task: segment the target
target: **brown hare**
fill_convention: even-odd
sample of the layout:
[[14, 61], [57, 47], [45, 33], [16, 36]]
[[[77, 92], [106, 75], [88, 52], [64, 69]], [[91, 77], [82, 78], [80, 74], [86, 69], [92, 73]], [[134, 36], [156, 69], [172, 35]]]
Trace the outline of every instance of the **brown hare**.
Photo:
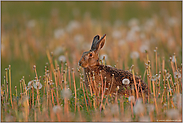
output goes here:
[[[90, 87], [91, 90], [95, 90], [95, 92], [102, 92], [102, 90], [105, 95], [108, 94], [114, 94], [130, 96], [130, 95], [134, 94], [135, 97], [137, 97], [137, 91], [138, 93], [138, 97], [141, 96], [142, 96], [142, 92], [145, 97], [149, 97], [147, 96], [151, 93], [150, 92], [147, 85], [138, 77], [137, 76], [133, 76], [133, 74], [127, 71], [121, 70], [122, 69], [117, 69], [113, 67], [102, 65], [99, 62], [99, 56], [98, 54], [100, 50], [104, 46], [106, 35], [105, 33], [101, 39], [99, 35], [96, 35], [93, 40], [92, 45], [90, 50], [86, 52], [84, 52], [80, 60], [79, 61], [79, 66], [83, 67], [84, 69], [84, 74], [86, 87]], [[98, 87], [102, 87], [104, 89], [102, 89]], [[136, 83], [136, 87], [135, 85], [134, 83]], [[134, 80], [135, 77], [135, 82]]]

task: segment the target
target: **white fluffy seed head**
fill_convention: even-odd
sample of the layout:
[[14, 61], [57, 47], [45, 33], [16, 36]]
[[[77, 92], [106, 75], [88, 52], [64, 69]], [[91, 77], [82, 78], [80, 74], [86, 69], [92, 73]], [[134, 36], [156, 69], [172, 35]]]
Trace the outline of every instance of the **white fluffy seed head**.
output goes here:
[[174, 78], [181, 78], [181, 74], [178, 70], [178, 72], [174, 72]]
[[145, 111], [143, 104], [142, 103], [142, 99], [140, 97], [139, 100], [138, 98], [134, 107], [134, 113], [138, 115], [139, 114], [144, 113], [144, 109]]
[[129, 84], [130, 82], [130, 80], [126, 78], [127, 79], [123, 79], [122, 82], [122, 84]]
[[37, 80], [33, 83], [33, 87], [36, 89], [41, 89], [42, 88], [42, 84], [38, 81]]
[[182, 102], [182, 94], [178, 93], [175, 93], [173, 96], [173, 100], [175, 105], [177, 105], [178, 109], [182, 109], [182, 104], [181, 106]]
[[140, 52], [145, 53], [145, 50], [146, 52], [149, 48], [149, 46], [144, 44], [142, 45], [141, 45], [139, 49], [140, 49]]
[[106, 54], [102, 54], [101, 56], [100, 54], [100, 59], [104, 59], [103, 58], [105, 55], [105, 60], [109, 59], [108, 58], [108, 55]]
[[149, 112], [154, 111], [154, 105], [152, 104], [148, 104], [147, 107], [147, 109]]
[[68, 99], [70, 98], [72, 93], [70, 89], [68, 88], [64, 89], [61, 91], [61, 93], [62, 97]]
[[128, 101], [134, 103], [135, 101], [135, 97], [133, 96], [129, 96], [128, 99]]
[[52, 110], [53, 110], [54, 113], [57, 113], [61, 111], [62, 110], [61, 106], [57, 105], [55, 106], [54, 106]]
[[58, 57], [59, 62], [62, 62], [60, 61], [65, 62], [66, 62], [66, 57], [63, 55], [62, 55]]
[[53, 53], [55, 54], [53, 55], [58, 55], [64, 51], [64, 48], [60, 46], [56, 47], [56, 48]]
[[64, 36], [65, 34], [65, 33], [64, 29], [60, 28], [55, 30], [54, 31], [54, 37], [55, 39], [59, 39], [59, 38]]
[[32, 80], [28, 82], [28, 87], [31, 88], [32, 88], [34, 81], [35, 80]]
[[166, 113], [168, 117], [174, 120], [178, 120], [180, 117], [179, 111], [176, 109], [169, 109]]
[[130, 56], [132, 59], [136, 59], [139, 58], [139, 53], [136, 51], [132, 51], [134, 52], [131, 52]]

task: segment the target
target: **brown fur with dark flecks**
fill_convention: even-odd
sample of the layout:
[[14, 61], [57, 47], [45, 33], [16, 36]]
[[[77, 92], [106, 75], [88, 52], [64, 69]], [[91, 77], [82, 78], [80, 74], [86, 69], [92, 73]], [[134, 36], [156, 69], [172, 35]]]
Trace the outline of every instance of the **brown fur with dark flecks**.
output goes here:
[[[100, 36], [96, 35], [93, 40], [92, 47], [91, 45], [91, 50], [83, 53], [82, 57], [79, 62], [79, 65], [83, 67], [84, 69], [85, 83], [88, 88], [88, 84], [89, 85], [97, 88], [93, 88], [97, 93], [99, 90], [99, 84], [106, 88], [104, 92], [106, 94], [112, 94], [117, 92], [119, 96], [120, 95], [128, 95], [126, 96], [132, 95], [133, 90], [134, 90], [134, 94], [136, 94], [136, 91], [134, 83], [133, 74], [127, 71], [121, 70], [122, 69], [117, 69], [113, 67], [108, 66], [100, 65], [99, 60], [98, 53], [100, 49], [104, 46], [106, 34], [101, 39]], [[142, 96], [142, 91], [144, 93], [146, 97], [150, 94], [150, 92], [147, 86], [139, 77], [135, 76], [136, 83], [137, 89], [139, 93], [139, 96]], [[131, 83], [127, 84], [123, 84], [122, 81], [124, 79], [129, 79]], [[94, 80], [93, 77], [93, 73], [94, 75]], [[102, 82], [103, 79], [103, 84]], [[116, 88], [119, 87], [118, 89]]]

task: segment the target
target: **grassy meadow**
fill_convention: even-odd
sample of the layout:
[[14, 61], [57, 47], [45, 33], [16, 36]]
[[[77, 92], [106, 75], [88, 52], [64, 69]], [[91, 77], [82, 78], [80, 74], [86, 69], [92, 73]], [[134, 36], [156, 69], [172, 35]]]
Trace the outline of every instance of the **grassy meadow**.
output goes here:
[[[99, 121], [103, 122], [108, 121], [115, 122], [113, 121], [130, 122], [136, 121], [163, 122], [181, 122], [182, 120], [182, 26], [182, 2], [99, 2], [5, 2], [4, 0], [1, 4], [1, 100], [1, 121], [33, 122], [37, 121], [41, 122], [72, 121], [84, 122], [91, 121]], [[97, 95], [89, 89], [87, 89], [84, 83], [83, 70], [78, 64], [83, 52], [90, 49], [93, 38], [97, 34], [101, 35], [106, 34], [106, 42], [104, 47], [99, 54], [101, 63], [132, 72], [143, 79], [150, 89], [152, 94], [147, 99], [141, 98], [135, 100], [133, 96], [127, 97], [126, 95], [119, 97], [118, 95], [114, 96], [108, 95], [103, 96], [102, 94]], [[106, 89], [98, 85], [98, 88], [105, 90]]]

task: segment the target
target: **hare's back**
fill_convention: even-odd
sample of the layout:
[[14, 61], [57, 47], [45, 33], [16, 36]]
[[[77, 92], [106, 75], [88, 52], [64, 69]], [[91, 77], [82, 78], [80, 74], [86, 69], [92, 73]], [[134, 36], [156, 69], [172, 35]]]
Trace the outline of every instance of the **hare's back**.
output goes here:
[[[100, 69], [105, 72], [102, 73], [104, 73], [103, 75], [107, 77], [107, 80], [111, 81], [110, 80], [109, 78], [112, 78], [112, 74], [114, 74], [114, 81], [113, 86], [115, 86], [114, 88], [118, 86], [123, 88], [125, 85], [125, 87], [129, 85], [131, 88], [133, 84], [134, 86], [134, 81], [133, 74], [128, 71], [123, 70], [119, 69], [109, 66], [100, 65]], [[140, 92], [142, 87], [143, 92], [144, 91], [147, 95], [149, 92], [149, 90], [147, 84], [142, 81], [142, 79], [141, 79], [137, 76], [135, 76], [135, 79], [137, 87], [141, 87], [139, 89]]]

